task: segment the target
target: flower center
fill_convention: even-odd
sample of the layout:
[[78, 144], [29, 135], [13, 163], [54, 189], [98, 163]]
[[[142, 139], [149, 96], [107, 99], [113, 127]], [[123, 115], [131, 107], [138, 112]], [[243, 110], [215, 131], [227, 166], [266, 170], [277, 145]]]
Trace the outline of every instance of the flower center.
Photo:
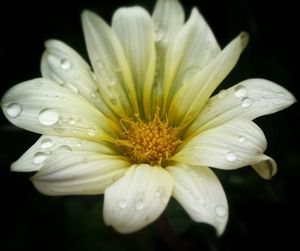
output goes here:
[[177, 147], [181, 142], [178, 136], [179, 130], [180, 129], [169, 126], [167, 121], [160, 121], [159, 116], [155, 116], [154, 120], [147, 123], [142, 121], [132, 122], [134, 121], [124, 121], [128, 122], [129, 126], [127, 127], [124, 126], [124, 132], [122, 136], [122, 140], [118, 141], [125, 154], [135, 163], [146, 163], [152, 165], [159, 165], [163, 166], [166, 161], [171, 157]]

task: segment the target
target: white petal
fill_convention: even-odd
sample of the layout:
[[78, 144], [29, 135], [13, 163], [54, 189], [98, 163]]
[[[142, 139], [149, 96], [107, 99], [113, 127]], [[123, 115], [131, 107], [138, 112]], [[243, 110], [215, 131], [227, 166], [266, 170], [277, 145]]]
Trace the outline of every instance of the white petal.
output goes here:
[[186, 135], [190, 135], [192, 133], [197, 134], [201, 131], [220, 125], [225, 122], [237, 117], [242, 118], [246, 118], [252, 120], [260, 116], [273, 113], [283, 109], [289, 106], [295, 102], [294, 96], [284, 88], [270, 81], [262, 79], [248, 79], [226, 90], [221, 91], [220, 93], [212, 97], [194, 122], [188, 130]]
[[267, 144], [264, 134], [256, 124], [251, 121], [239, 119], [240, 120], [233, 120], [222, 125], [208, 130], [192, 138], [178, 150], [179, 152], [170, 159], [183, 163], [202, 166], [208, 166], [223, 169], [234, 169], [253, 164], [258, 162], [264, 159], [264, 155], [262, 153], [265, 151]]
[[182, 26], [184, 22], [184, 11], [179, 1], [175, 0], [157, 0], [153, 13], [153, 19], [155, 27], [155, 37], [156, 42], [163, 43], [167, 45], [170, 40], [171, 42], [178, 31]]
[[20, 157], [17, 161], [12, 164], [11, 169], [13, 171], [26, 172], [37, 171], [41, 169], [50, 157], [51, 157], [58, 152], [78, 152], [82, 151], [110, 155], [118, 155], [119, 153], [112, 147], [107, 143], [102, 142], [97, 143], [73, 138], [61, 138], [61, 137], [42, 135], [39, 140]]
[[195, 119], [215, 89], [234, 67], [241, 53], [247, 44], [248, 36], [246, 33], [241, 33], [238, 37], [233, 40], [230, 44], [226, 46], [210, 64], [197, 74], [187, 83], [181, 87], [172, 101], [169, 111], [169, 121], [177, 124], [181, 123], [181, 126], [185, 126]]
[[4, 113], [9, 121], [19, 127], [38, 133], [42, 134], [82, 138], [94, 141], [100, 140], [108, 137], [107, 133], [114, 136], [118, 125], [111, 121], [92, 105], [79, 96], [51, 81], [46, 79], [35, 79], [30, 81], [24, 82], [13, 87], [4, 95], [1, 104]]
[[102, 155], [98, 153], [86, 152], [64, 152], [60, 151], [51, 157], [39, 171], [36, 175], [32, 177], [32, 181], [36, 188], [42, 193], [50, 195], [90, 194], [100, 194], [104, 192], [105, 188], [123, 175], [130, 165], [127, 161], [120, 158], [120, 157], [109, 155]]
[[174, 183], [173, 196], [183, 207], [191, 217], [193, 220], [210, 224], [216, 228], [218, 235], [221, 235], [225, 229], [228, 218], [228, 206], [225, 193], [217, 177], [208, 167], [202, 166], [196, 166], [178, 165], [168, 167], [167, 169], [172, 175], [174, 179]]
[[124, 176], [105, 190], [104, 205], [104, 219], [107, 225], [111, 225], [118, 231], [122, 233], [130, 233], [139, 230], [152, 222], [159, 217], [165, 208], [171, 196], [173, 184], [173, 180], [170, 174], [162, 168], [157, 166], [151, 166], [144, 164], [131, 166], [130, 168]]
[[93, 104], [109, 117], [111, 118], [115, 115], [112, 112], [104, 102], [102, 97], [103, 96], [99, 95], [98, 86], [94, 79], [93, 74], [90, 68], [86, 62], [74, 50], [62, 42], [57, 40], [50, 40], [45, 43], [46, 49], [42, 59], [41, 66], [41, 70], [44, 77], [57, 82], [63, 86], [80, 95], [89, 101]]
[[120, 8], [115, 13], [112, 20], [112, 28], [116, 33], [123, 47], [127, 59], [129, 63], [133, 78], [134, 78], [136, 88], [139, 102], [144, 104], [145, 113], [149, 117], [151, 110], [151, 94], [155, 68], [155, 46], [154, 39], [155, 37], [153, 24], [150, 16], [142, 7], [131, 7], [129, 8]]
[[252, 166], [257, 173], [263, 178], [268, 180], [272, 178], [277, 172], [277, 165], [275, 161], [271, 158], [268, 156], [264, 155], [264, 159], [259, 162], [252, 165]]
[[157, 112], [156, 107], [162, 107], [162, 103], [164, 80], [165, 68], [169, 67], [165, 63], [165, 59], [167, 52], [170, 48], [169, 44], [172, 44], [177, 33], [184, 24], [184, 11], [179, 1], [175, 0], [158, 0], [155, 6], [152, 18], [153, 18], [155, 33], [156, 60], [156, 65], [154, 81], [154, 86], [151, 93], [152, 97], [152, 114], [155, 114]]
[[136, 94], [131, 74], [122, 48], [115, 33], [113, 31], [102, 19], [92, 12], [84, 11], [82, 15], [82, 20], [85, 38], [89, 55], [98, 83], [100, 93], [112, 110], [121, 117], [125, 117], [128, 116], [134, 112], [138, 112], [138, 108]]

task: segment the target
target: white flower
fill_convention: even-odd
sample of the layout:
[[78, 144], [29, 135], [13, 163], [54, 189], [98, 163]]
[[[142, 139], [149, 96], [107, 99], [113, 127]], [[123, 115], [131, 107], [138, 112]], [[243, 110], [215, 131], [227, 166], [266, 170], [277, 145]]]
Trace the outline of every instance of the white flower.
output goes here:
[[195, 221], [214, 225], [219, 235], [223, 233], [228, 217], [227, 200], [219, 180], [209, 167], [228, 170], [250, 165], [264, 178], [269, 179], [276, 173], [276, 162], [264, 154], [267, 143], [262, 131], [252, 120], [260, 116], [276, 112], [287, 107], [296, 101], [293, 95], [279, 85], [263, 79], [252, 79], [246, 80], [210, 98], [216, 88], [235, 65], [248, 40], [248, 34], [242, 33], [221, 50], [210, 28], [195, 7], [188, 19], [184, 24], [184, 12], [177, 0], [158, 0], [152, 17], [142, 7], [120, 8], [114, 14], [111, 27], [95, 14], [86, 11], [81, 15], [87, 47], [93, 70], [75, 51], [62, 42], [54, 40], [47, 41], [41, 67], [43, 78], [30, 80], [11, 88], [2, 98], [2, 109], [8, 120], [17, 126], [43, 135], [18, 161], [12, 164], [12, 171], [37, 171], [32, 180], [36, 188], [43, 193], [51, 195], [86, 194], [104, 194], [104, 218], [106, 223], [122, 233], [130, 233], [140, 229], [157, 219], [166, 207], [172, 195]]

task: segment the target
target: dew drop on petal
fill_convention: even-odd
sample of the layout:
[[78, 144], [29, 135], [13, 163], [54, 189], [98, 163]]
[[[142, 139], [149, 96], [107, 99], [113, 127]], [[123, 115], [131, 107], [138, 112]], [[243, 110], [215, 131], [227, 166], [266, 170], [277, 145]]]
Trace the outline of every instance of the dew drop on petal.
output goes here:
[[60, 146], [57, 150], [59, 151], [70, 152], [72, 151], [71, 147], [66, 145], [64, 145]]
[[233, 152], [228, 152], [226, 156], [226, 159], [231, 162], [235, 161], [237, 159], [237, 155]]
[[82, 142], [78, 142], [77, 141], [76, 146], [80, 148], [81, 147], [83, 146]]
[[144, 208], [144, 204], [142, 199], [141, 199], [137, 201], [135, 207], [136, 210], [142, 210]]
[[95, 99], [99, 96], [98, 95], [97, 91], [94, 91], [90, 93], [90, 97], [93, 99]]
[[113, 98], [111, 99], [110, 100], [113, 105], [115, 105], [117, 104], [117, 100], [115, 98]]
[[227, 215], [227, 211], [226, 207], [222, 206], [223, 205], [218, 205], [217, 207], [216, 205], [215, 211], [217, 216], [221, 217], [225, 217]]
[[8, 115], [14, 118], [18, 116], [21, 112], [22, 111], [22, 107], [18, 104], [17, 103], [13, 103], [9, 105], [8, 106], [6, 109], [6, 113], [7, 111]]
[[119, 208], [123, 209], [127, 207], [127, 202], [123, 199], [122, 199], [118, 201], [118, 204]]
[[239, 136], [238, 141], [241, 143], [245, 143], [247, 139], [246, 138], [245, 136]]
[[87, 134], [91, 136], [94, 136], [96, 134], [96, 130], [93, 128], [88, 128], [87, 130]]
[[251, 98], [247, 97], [246, 97], [242, 99], [241, 102], [241, 107], [246, 108], [252, 105], [253, 104], [253, 100]]
[[76, 120], [75, 119], [71, 117], [70, 119], [69, 117], [68, 123], [71, 125], [75, 125], [76, 124]]
[[234, 95], [237, 97], [242, 97], [246, 95], [247, 94], [247, 90], [243, 85], [239, 85], [235, 87], [234, 90]]
[[48, 138], [44, 138], [41, 142], [40, 145], [41, 143], [41, 148], [43, 149], [50, 148], [54, 145], [53, 144], [52, 140]]
[[59, 119], [59, 115], [57, 111], [53, 109], [43, 109], [39, 114], [38, 119], [41, 124], [46, 126], [50, 126], [56, 124]]
[[46, 160], [47, 156], [45, 153], [41, 152], [38, 152], [34, 154], [34, 158], [33, 160], [34, 164], [41, 164]]
[[70, 70], [72, 67], [72, 63], [67, 59], [63, 59], [60, 61], [60, 65], [62, 69], [66, 70]]

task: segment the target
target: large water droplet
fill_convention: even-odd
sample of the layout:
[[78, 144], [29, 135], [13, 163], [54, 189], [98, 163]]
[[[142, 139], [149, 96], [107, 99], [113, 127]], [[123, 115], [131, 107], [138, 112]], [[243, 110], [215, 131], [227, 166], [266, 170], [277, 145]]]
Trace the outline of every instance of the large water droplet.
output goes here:
[[22, 109], [20, 105], [16, 103], [13, 103], [7, 106], [9, 107], [6, 108], [6, 112], [7, 112], [9, 116], [14, 117], [16, 117], [21, 113]]
[[241, 143], [245, 143], [247, 139], [246, 138], [245, 136], [239, 136], [238, 141]]
[[244, 108], [246, 108], [252, 105], [253, 104], [253, 100], [251, 98], [247, 97], [246, 97], [242, 99], [241, 102], [241, 106]]
[[228, 152], [226, 156], [226, 159], [231, 162], [235, 161], [237, 158], [237, 157], [236, 153], [232, 152]]
[[62, 59], [60, 62], [61, 68], [65, 70], [70, 70], [72, 67], [72, 63], [67, 59]]
[[45, 153], [41, 152], [38, 152], [34, 154], [34, 158], [33, 160], [34, 164], [41, 164], [46, 160], [47, 156]]
[[234, 90], [234, 95], [237, 97], [242, 97], [246, 95], [247, 94], [247, 90], [243, 85], [239, 85], [235, 87]]
[[59, 119], [59, 115], [57, 111], [53, 109], [43, 109], [39, 114], [38, 119], [40, 123], [46, 126], [50, 126], [56, 124]]
[[87, 130], [87, 134], [91, 136], [94, 136], [96, 134], [96, 130], [93, 128], [88, 128]]
[[127, 203], [124, 199], [120, 199], [122, 200], [119, 200], [118, 204], [119, 208], [123, 209], [127, 207]]
[[40, 145], [41, 143], [41, 148], [44, 149], [49, 148], [53, 146], [53, 144], [52, 140], [48, 138], [44, 138], [41, 142]]
[[144, 208], [144, 204], [142, 199], [141, 199], [137, 201], [135, 207], [136, 210], [142, 210]]
[[226, 207], [225, 207], [222, 205], [218, 205], [217, 207], [216, 205], [215, 211], [217, 215], [217, 216], [221, 217], [225, 217], [227, 215], [227, 211]]

